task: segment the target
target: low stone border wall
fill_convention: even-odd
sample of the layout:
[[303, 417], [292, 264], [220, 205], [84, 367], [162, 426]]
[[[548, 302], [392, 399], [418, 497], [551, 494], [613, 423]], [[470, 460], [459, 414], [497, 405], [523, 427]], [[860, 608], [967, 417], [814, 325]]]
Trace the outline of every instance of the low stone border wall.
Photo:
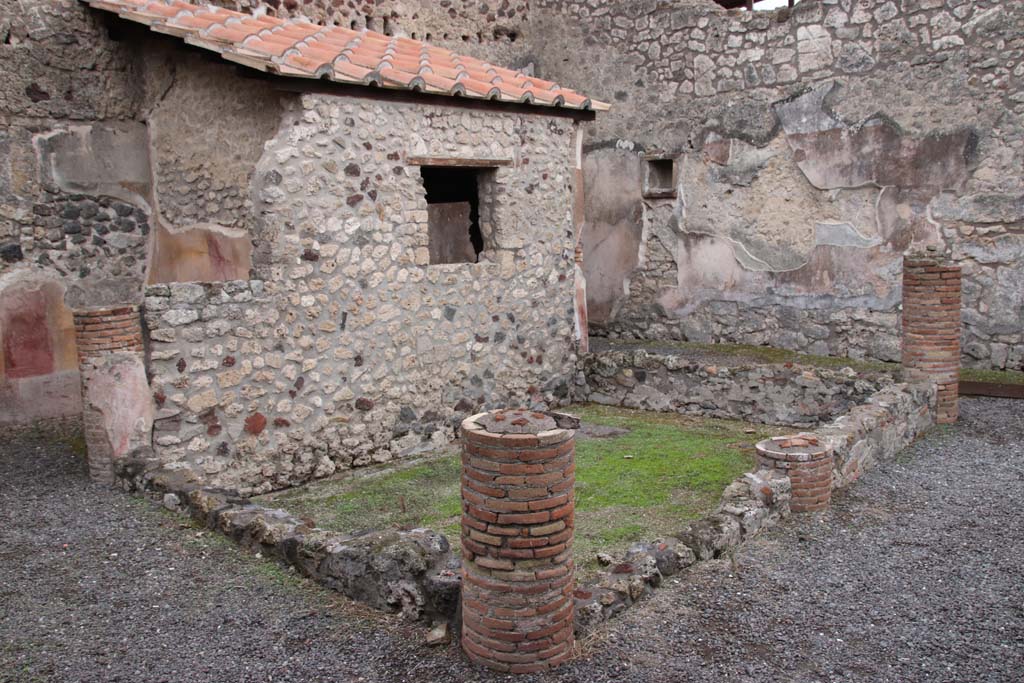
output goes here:
[[[205, 527], [220, 531], [243, 546], [296, 567], [304, 575], [355, 600], [417, 620], [456, 619], [459, 601], [461, 568], [444, 535], [428, 529], [377, 532], [349, 535], [315, 528], [284, 511], [255, 505], [230, 492], [201, 487], [188, 469], [170, 469], [141, 448], [118, 464], [116, 474], [124, 489], [157, 497], [167, 508], [188, 514]], [[737, 546], [790, 514], [791, 484], [788, 477], [769, 470], [761, 470], [740, 476], [727, 487], [714, 513], [685, 527], [673, 537], [635, 545], [592, 584], [578, 587], [574, 592], [576, 636], [582, 636], [639, 601], [669, 577], [700, 561], [729, 556]], [[814, 430], [834, 451], [833, 488], [848, 486], [875, 463], [890, 458], [935, 423], [936, 386], [932, 384], [890, 384], [872, 394], [846, 414]]]
[[844, 413], [895, 381], [887, 373], [858, 373], [850, 368], [823, 368], [791, 364], [739, 364], [732, 366], [704, 364], [683, 356], [650, 352], [644, 349], [603, 351], [584, 355], [580, 362], [586, 382], [577, 387], [577, 399], [607, 405], [773, 424], [783, 424], [801, 428], [814, 426]]
[[602, 622], [619, 614], [661, 585], [663, 578], [676, 574], [698, 561], [718, 558], [729, 552], [743, 541], [789, 515], [790, 483], [788, 478], [768, 470], [761, 470], [738, 477], [725, 489], [720, 503], [713, 514], [690, 524], [674, 537], [633, 545], [622, 560], [613, 563], [593, 584], [576, 588], [575, 625], [577, 636], [586, 635]]
[[853, 407], [850, 411], [827, 424], [814, 429], [814, 433], [833, 449], [834, 456], [833, 477], [833, 489], [844, 488], [856, 481], [862, 473], [880, 461], [890, 458], [936, 423], [937, 386], [931, 383], [915, 384], [895, 384], [873, 394], [864, 404]]
[[[602, 574], [594, 584], [576, 588], [576, 636], [583, 636], [602, 622], [622, 612], [660, 585], [664, 577], [675, 574], [696, 562], [728, 556], [737, 546], [790, 515], [791, 483], [787, 476], [763, 468], [736, 479], [725, 490], [719, 505], [713, 514], [689, 525], [674, 537], [649, 543], [635, 544], [620, 561], [613, 561], [608, 571]], [[834, 450], [833, 489], [851, 485], [864, 472], [878, 462], [892, 457], [935, 423], [936, 387], [930, 384], [892, 384], [872, 394], [863, 405], [854, 406], [849, 412], [813, 432]]]
[[191, 480], [191, 473], [182, 469], [166, 469], [161, 462], [140, 450], [118, 464], [117, 475], [122, 487], [130, 492], [146, 493], [161, 500], [166, 508], [189, 515], [204, 527], [219, 531], [246, 548], [280, 560], [321, 584], [349, 597], [386, 611], [397, 611], [411, 620], [449, 619], [456, 614], [461, 584], [459, 560], [453, 556], [447, 537], [428, 528], [405, 531], [373, 531], [351, 535], [316, 528], [282, 510], [263, 507], [228, 492], [205, 488]]

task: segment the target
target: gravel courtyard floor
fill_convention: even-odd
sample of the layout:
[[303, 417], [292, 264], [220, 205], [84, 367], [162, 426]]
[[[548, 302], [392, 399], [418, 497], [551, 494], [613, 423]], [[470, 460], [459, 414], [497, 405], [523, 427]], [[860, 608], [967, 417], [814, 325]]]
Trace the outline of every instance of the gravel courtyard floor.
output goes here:
[[[973, 398], [962, 402], [963, 420], [955, 427], [939, 430], [838, 497], [829, 513], [792, 520], [741, 549], [734, 560], [699, 564], [586, 643], [581, 657], [555, 674], [518, 681], [770, 681], [774, 682], [885, 681], [1011, 682], [1021, 680], [1024, 647], [1024, 403]], [[421, 646], [423, 630], [377, 614], [288, 575], [271, 563], [244, 554], [218, 536], [183, 525], [181, 518], [87, 481], [82, 465], [61, 443], [22, 437], [0, 447], [0, 681], [242, 682], [247, 681], [505, 681], [466, 664], [455, 646], [435, 651]]]

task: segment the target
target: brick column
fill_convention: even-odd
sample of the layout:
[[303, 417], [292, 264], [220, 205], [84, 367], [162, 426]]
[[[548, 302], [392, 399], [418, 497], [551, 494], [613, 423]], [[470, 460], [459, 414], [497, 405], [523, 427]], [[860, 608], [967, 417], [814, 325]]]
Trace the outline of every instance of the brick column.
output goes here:
[[958, 417], [958, 391], [960, 366], [961, 310], [961, 268], [948, 263], [943, 255], [935, 251], [922, 254], [908, 254], [903, 259], [902, 362], [904, 379], [908, 381], [930, 380], [938, 386], [937, 414], [936, 422], [941, 423], [954, 423]]
[[789, 477], [792, 485], [790, 507], [792, 512], [810, 512], [824, 510], [830, 504], [832, 486], [833, 452], [828, 446], [821, 445], [819, 439], [811, 434], [802, 433], [795, 435], [769, 438], [756, 444], [757, 468], [777, 471]]
[[141, 357], [143, 345], [140, 309], [136, 304], [111, 308], [74, 311], [74, 319], [82, 385], [83, 407], [83, 425], [90, 476], [95, 480], [107, 483], [113, 483], [113, 460], [117, 454], [110, 438], [105, 411], [109, 406], [99, 405], [103, 399], [94, 395], [92, 388], [100, 374], [106, 371], [103, 360], [112, 354], [124, 352], [137, 353]]
[[509, 410], [476, 415], [462, 422], [463, 458], [462, 495], [463, 615], [462, 646], [470, 660], [502, 672], [527, 673], [548, 670], [569, 659], [573, 648], [574, 576], [572, 554], [574, 515], [574, 430], [557, 428], [552, 416], [523, 410]]

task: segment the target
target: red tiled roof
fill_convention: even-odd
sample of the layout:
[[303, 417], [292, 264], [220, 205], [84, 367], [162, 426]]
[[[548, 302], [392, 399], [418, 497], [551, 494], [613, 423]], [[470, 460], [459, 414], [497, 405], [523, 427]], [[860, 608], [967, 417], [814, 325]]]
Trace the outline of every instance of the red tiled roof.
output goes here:
[[414, 40], [389, 36], [368, 30], [357, 31], [337, 26], [320, 26], [303, 20], [251, 15], [212, 6], [201, 6], [178, 0], [81, 0], [95, 8], [117, 13], [120, 17], [146, 25], [152, 30], [182, 38], [189, 44], [217, 52], [225, 59], [273, 74], [452, 96], [588, 110], [608, 110], [610, 106], [553, 83]]

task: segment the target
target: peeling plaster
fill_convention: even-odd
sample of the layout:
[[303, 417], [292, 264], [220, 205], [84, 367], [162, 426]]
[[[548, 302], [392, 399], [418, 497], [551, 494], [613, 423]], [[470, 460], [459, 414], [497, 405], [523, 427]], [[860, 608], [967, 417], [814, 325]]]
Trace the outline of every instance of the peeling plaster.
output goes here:
[[873, 247], [881, 244], [881, 239], [877, 237], [868, 237], [862, 234], [850, 223], [828, 223], [818, 222], [816, 226], [815, 240], [817, 246], [829, 246], [863, 248]]

